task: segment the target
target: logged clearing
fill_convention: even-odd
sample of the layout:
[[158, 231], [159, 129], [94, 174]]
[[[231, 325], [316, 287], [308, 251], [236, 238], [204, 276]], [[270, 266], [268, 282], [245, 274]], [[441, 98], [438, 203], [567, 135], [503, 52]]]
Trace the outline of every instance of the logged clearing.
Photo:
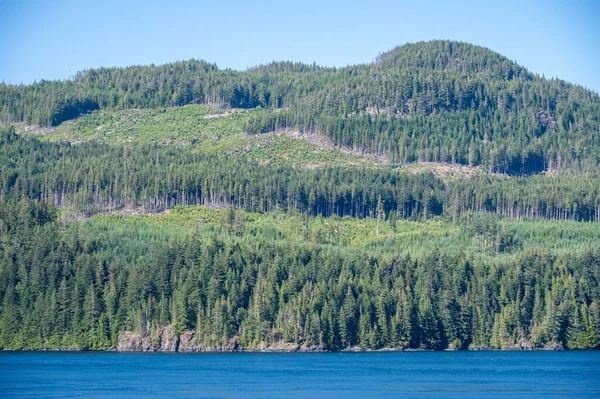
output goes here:
[[506, 175], [491, 173], [480, 166], [472, 166], [457, 164], [427, 162], [418, 162], [407, 164], [401, 167], [401, 170], [410, 173], [425, 173], [430, 172], [440, 177], [457, 178], [468, 178], [485, 174], [489, 175], [493, 175], [497, 177], [502, 177]]
[[18, 133], [28, 135], [36, 135], [48, 141], [67, 141], [74, 143], [93, 141], [116, 145], [151, 144], [181, 147], [189, 147], [195, 152], [209, 154], [226, 154], [232, 156], [241, 156], [250, 161], [265, 164], [285, 164], [301, 168], [314, 168], [328, 166], [335, 166], [383, 165], [387, 163], [384, 157], [376, 156], [333, 145], [331, 141], [323, 135], [317, 133], [303, 134], [297, 131], [285, 130], [270, 133], [250, 135], [245, 130], [246, 123], [256, 110], [232, 109], [222, 110], [195, 104], [181, 107], [157, 109], [132, 109], [112, 111], [108, 110], [96, 111], [65, 122], [56, 127], [43, 128], [21, 124], [16, 125]]
[[[261, 134], [248, 134], [245, 129], [246, 121], [257, 111], [244, 109], [218, 109], [203, 105], [193, 104], [188, 106], [157, 109], [133, 109], [113, 111], [97, 111], [63, 123], [56, 127], [42, 127], [20, 124], [16, 126], [20, 134], [41, 136], [44, 140], [78, 143], [92, 140], [110, 144], [154, 144], [181, 147], [191, 147], [193, 151], [210, 154], [226, 154], [230, 156], [242, 157], [261, 164], [284, 164], [306, 169], [312, 169], [330, 166], [399, 167], [391, 164], [386, 155], [369, 153], [351, 148], [336, 145], [324, 134], [317, 132], [301, 132], [296, 129], [283, 129]], [[481, 167], [447, 163], [417, 162], [400, 166], [400, 170], [409, 173], [423, 173], [430, 172], [438, 176], [450, 178], [466, 178], [490, 173]]]

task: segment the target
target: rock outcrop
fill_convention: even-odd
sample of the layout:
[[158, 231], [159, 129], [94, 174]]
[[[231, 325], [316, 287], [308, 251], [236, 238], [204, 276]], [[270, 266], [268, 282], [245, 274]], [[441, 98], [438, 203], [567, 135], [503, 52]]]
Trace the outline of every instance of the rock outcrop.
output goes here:
[[284, 342], [279, 342], [268, 344], [262, 341], [255, 347], [249, 349], [249, 351], [258, 352], [286, 352], [290, 353], [297, 352], [322, 352], [327, 350], [319, 346], [310, 346], [303, 344]]
[[124, 332], [119, 336], [118, 343], [115, 350], [121, 352], [232, 352], [242, 351], [263, 352], [306, 352], [325, 351], [323, 347], [302, 345], [296, 343], [288, 343], [284, 342], [269, 344], [262, 342], [253, 348], [244, 348], [238, 336], [233, 336], [227, 341], [216, 344], [209, 344], [199, 341], [194, 331], [185, 331], [179, 335], [175, 334], [172, 326], [167, 326], [158, 330], [153, 336], [130, 332]]
[[565, 350], [564, 346], [562, 344], [558, 343], [550, 343], [552, 344], [548, 344], [541, 348], [543, 350]]
[[162, 352], [174, 352], [178, 351], [180, 341], [180, 337], [174, 333], [172, 326], [168, 326], [161, 329], [158, 335], [158, 342], [159, 340], [158, 350]]
[[156, 337], [130, 332], [124, 332], [120, 334], [115, 350], [119, 352], [152, 352], [156, 351], [169, 352], [176, 352], [178, 349], [180, 340], [179, 336], [175, 335], [171, 325], [157, 331]]
[[534, 348], [533, 346], [529, 341], [525, 340], [519, 340], [521, 341], [508, 345], [502, 347], [503, 350], [533, 350]]
[[[266, 343], [262, 341], [254, 347], [244, 348], [238, 336], [233, 336], [228, 340], [221, 343], [207, 343], [200, 341], [194, 331], [189, 330], [177, 335], [171, 325], [155, 330], [155, 335], [146, 335], [130, 332], [123, 332], [119, 337], [115, 350], [121, 352], [237, 352], [241, 351], [254, 352], [324, 352], [329, 350], [320, 346], [311, 346], [304, 344], [286, 342]], [[559, 343], [554, 343], [541, 347], [534, 346], [528, 340], [522, 340], [505, 346], [500, 350], [565, 350], [564, 346]], [[381, 352], [404, 351], [427, 351], [423, 349], [396, 348], [383, 348], [376, 350]], [[341, 349], [345, 352], [369, 352], [375, 350], [357, 346]], [[471, 345], [468, 350], [497, 350], [497, 348], [486, 346], [477, 346]], [[450, 344], [446, 350], [459, 350], [455, 345]]]
[[156, 351], [156, 350], [152, 341], [149, 336], [143, 336], [140, 334], [129, 332], [123, 332], [119, 337], [117, 346], [115, 351], [124, 352]]

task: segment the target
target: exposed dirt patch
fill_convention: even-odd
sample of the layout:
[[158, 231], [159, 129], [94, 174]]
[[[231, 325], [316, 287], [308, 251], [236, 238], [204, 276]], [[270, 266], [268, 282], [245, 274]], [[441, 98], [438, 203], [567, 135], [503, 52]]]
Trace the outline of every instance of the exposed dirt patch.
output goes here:
[[56, 131], [54, 127], [44, 127], [33, 125], [23, 125], [22, 128], [16, 130], [20, 131], [18, 132], [30, 133], [46, 135], [48, 134], [52, 134]]
[[[274, 132], [261, 134], [260, 137], [266, 137], [283, 136], [294, 139], [303, 140], [315, 145], [319, 150], [331, 150], [333, 149], [345, 154], [351, 155], [363, 158], [374, 164], [388, 164], [388, 160], [385, 155], [368, 153], [347, 147], [339, 146], [335, 145], [329, 138], [322, 134], [317, 132], [308, 132], [302, 133], [297, 130], [291, 129], [282, 129]], [[316, 163], [313, 167], [319, 167]]]
[[214, 114], [211, 114], [205, 115], [201, 118], [208, 119], [212, 119], [219, 118], [228, 117], [235, 114], [245, 113], [249, 112], [249, 110], [241, 109], [228, 109], [223, 112]]
[[467, 178], [482, 175], [491, 175], [499, 177], [503, 177], [506, 175], [487, 172], [485, 169], [479, 166], [471, 166], [459, 164], [440, 163], [428, 162], [418, 162], [404, 165], [401, 170], [411, 173], [425, 173], [430, 172], [440, 177], [457, 178]]
[[86, 214], [77, 212], [73, 212], [68, 208], [63, 208], [61, 215], [61, 219], [66, 221], [75, 220], [84, 220], [91, 217], [112, 215], [129, 216], [142, 216], [161, 215], [170, 213], [172, 209], [152, 210], [142, 207], [127, 206], [123, 208], [102, 210], [104, 211], [91, 214]]

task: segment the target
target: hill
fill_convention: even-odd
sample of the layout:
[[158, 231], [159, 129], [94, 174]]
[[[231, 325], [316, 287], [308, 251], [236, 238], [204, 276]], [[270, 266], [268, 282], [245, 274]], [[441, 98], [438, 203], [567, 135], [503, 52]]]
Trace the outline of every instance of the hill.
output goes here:
[[600, 274], [599, 224], [567, 222], [517, 222], [483, 214], [466, 215], [456, 224], [442, 221], [416, 222], [312, 217], [279, 213], [261, 214], [236, 211], [231, 208], [178, 207], [163, 215], [123, 217], [112, 215], [66, 224], [56, 221], [56, 208], [25, 200], [0, 202], [0, 231], [2, 239], [0, 266], [0, 348], [23, 349], [152, 350], [173, 351], [291, 350], [438, 349], [521, 349], [598, 348], [600, 344], [599, 278]]
[[0, 349], [253, 350], [558, 349], [600, 349], [600, 174], [600, 100], [596, 94], [559, 80], [545, 80], [493, 51], [465, 43], [435, 41], [402, 46], [379, 55], [373, 63], [336, 69], [281, 61], [237, 72], [194, 60], [163, 65], [92, 69], [77, 74], [74, 79], [21, 86], [0, 85], [0, 297]]
[[498, 54], [484, 48], [464, 43], [445, 41], [435, 41], [405, 45], [380, 55], [374, 63], [340, 68], [328, 68], [285, 62], [278, 62], [242, 71], [220, 70], [212, 64], [193, 60], [159, 66], [91, 69], [77, 74], [74, 79], [66, 81], [42, 82], [26, 86], [0, 85], [0, 120], [46, 126], [55, 125], [95, 110], [172, 107], [198, 103], [220, 108], [259, 109], [244, 127], [246, 131], [253, 134], [289, 129], [326, 136], [334, 145], [386, 157], [391, 163], [408, 163], [418, 161], [456, 163], [473, 166], [479, 165], [488, 171], [509, 174], [526, 174], [569, 169], [589, 171], [598, 167], [600, 156], [598, 136], [600, 123], [600, 98], [594, 93], [559, 80], [548, 80], [535, 75]]

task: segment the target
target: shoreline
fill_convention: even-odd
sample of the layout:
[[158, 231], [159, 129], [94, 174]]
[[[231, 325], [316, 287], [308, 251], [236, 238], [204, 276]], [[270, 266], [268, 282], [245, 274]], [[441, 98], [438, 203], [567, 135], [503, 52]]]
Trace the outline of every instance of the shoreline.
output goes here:
[[553, 348], [544, 347], [523, 349], [515, 348], [502, 348], [480, 347], [464, 349], [450, 349], [398, 348], [382, 348], [378, 349], [362, 348], [347, 348], [339, 350], [319, 349], [302, 349], [294, 350], [278, 348], [271, 348], [259, 349], [255, 348], [247, 349], [223, 350], [212, 350], [208, 348], [204, 348], [197, 350], [176, 350], [172, 351], [164, 350], [121, 350], [114, 347], [103, 350], [72, 348], [23, 349], [1, 348], [0, 352], [84, 352], [107, 353], [158, 353], [196, 354], [201, 353], [211, 354], [230, 353], [294, 353], [298, 354], [307, 353], [407, 353], [432, 352], [527, 352], [582, 351], [598, 351], [599, 349], [589, 348], [585, 349]]
[[[401, 352], [452, 352], [475, 351], [549, 351], [582, 350], [587, 349], [568, 349], [563, 344], [555, 342], [548, 343], [543, 346], [535, 346], [526, 340], [511, 343], [500, 348], [495, 348], [491, 346], [478, 346], [472, 345], [463, 349], [457, 347], [451, 343], [444, 349], [435, 349], [400, 347], [385, 347], [376, 349], [364, 347], [357, 345], [335, 350], [319, 345], [308, 345], [304, 343], [279, 341], [268, 343], [261, 341], [251, 347], [245, 347], [239, 336], [235, 335], [218, 343], [207, 344], [198, 336], [198, 332], [193, 330], [186, 330], [177, 334], [171, 324], [161, 328], [157, 328], [152, 334], [143, 334], [130, 331], [123, 331], [119, 335], [116, 345], [103, 350], [88, 349], [71, 346], [65, 348], [57, 347], [38, 349], [20, 349], [0, 348], [2, 351], [79, 352], [79, 351], [94, 352], [152, 353], [332, 353]], [[591, 348], [588, 350], [599, 350]]]
[[[188, 330], [178, 334], [174, 332], [172, 324], [162, 328], [157, 329], [154, 334], [148, 335], [127, 331], [122, 332], [119, 336], [116, 345], [103, 350], [79, 348], [73, 346], [38, 349], [22, 349], [0, 348], [3, 351], [29, 351], [60, 352], [64, 351], [75, 352], [83, 351], [90, 352], [156, 353], [332, 353], [401, 352], [453, 352], [476, 351], [549, 351], [582, 350], [587, 349], [569, 349], [560, 343], [552, 342], [542, 346], [534, 346], [529, 341], [523, 340], [498, 348], [490, 346], [476, 346], [472, 345], [463, 349], [458, 348], [453, 344], [449, 344], [445, 349], [435, 349], [400, 347], [385, 347], [376, 349], [364, 347], [357, 345], [335, 350], [319, 345], [308, 345], [303, 343], [279, 341], [271, 343], [262, 341], [251, 347], [245, 347], [242, 343], [240, 337], [236, 335], [217, 343], [207, 344], [199, 338], [196, 331]], [[588, 350], [599, 350], [591, 348]]]

